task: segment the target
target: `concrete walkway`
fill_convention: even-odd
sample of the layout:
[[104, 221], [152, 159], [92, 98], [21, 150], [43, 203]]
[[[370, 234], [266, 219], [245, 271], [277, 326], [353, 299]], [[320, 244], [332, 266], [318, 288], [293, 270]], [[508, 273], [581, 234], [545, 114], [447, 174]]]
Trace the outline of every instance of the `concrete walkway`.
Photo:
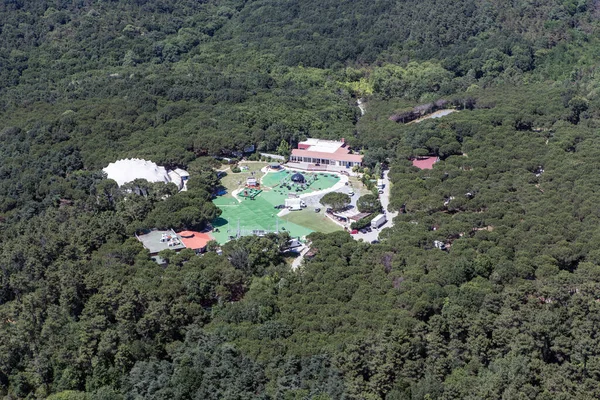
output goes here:
[[340, 176], [340, 180], [336, 184], [329, 188], [324, 189], [312, 192], [300, 194], [299, 198], [304, 199], [315, 196], [319, 196], [319, 199], [324, 196], [324, 195], [333, 191], [337, 191], [346, 186], [346, 182], [350, 181], [347, 176], [339, 174], [335, 174]]

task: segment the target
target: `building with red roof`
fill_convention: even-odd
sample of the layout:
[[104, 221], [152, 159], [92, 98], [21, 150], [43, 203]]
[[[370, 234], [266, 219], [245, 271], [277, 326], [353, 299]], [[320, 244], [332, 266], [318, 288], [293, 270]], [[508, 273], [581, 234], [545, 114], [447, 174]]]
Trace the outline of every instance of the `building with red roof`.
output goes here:
[[201, 253], [205, 251], [207, 243], [212, 240], [214, 240], [210, 234], [206, 233], [199, 232], [193, 231], [182, 231], [177, 233], [181, 239], [181, 241], [185, 246], [187, 248], [192, 249], [197, 253]]
[[347, 146], [344, 139], [340, 141], [324, 140], [311, 138], [298, 144], [298, 148], [293, 150], [290, 157], [290, 162], [315, 164], [320, 165], [328, 165], [340, 167], [345, 167], [349, 168], [362, 165], [363, 156], [359, 154], [353, 154]]
[[439, 157], [432, 156], [434, 157], [421, 157], [413, 159], [412, 162], [413, 166], [414, 166], [420, 169], [433, 169], [433, 165], [437, 162], [439, 161]]

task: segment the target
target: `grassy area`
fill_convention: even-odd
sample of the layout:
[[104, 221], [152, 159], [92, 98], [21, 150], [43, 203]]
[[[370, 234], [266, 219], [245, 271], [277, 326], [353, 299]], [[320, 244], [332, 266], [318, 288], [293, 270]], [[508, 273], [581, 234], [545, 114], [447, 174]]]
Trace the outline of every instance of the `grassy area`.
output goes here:
[[[227, 192], [227, 193], [221, 197], [232, 197], [231, 193], [236, 189], [244, 187], [247, 178], [254, 177], [258, 180], [265, 174], [259, 171], [269, 163], [259, 162], [242, 162], [238, 165], [241, 167], [248, 167], [248, 170], [237, 173], [233, 173], [230, 168], [226, 171], [226, 175], [221, 178], [221, 182]], [[251, 174], [254, 173], [254, 176]]]
[[[226, 194], [216, 198], [214, 202], [222, 211], [222, 215], [211, 223], [216, 230], [212, 234], [218, 242], [223, 243], [229, 240], [229, 236], [236, 236], [239, 227], [242, 235], [252, 234], [254, 230], [274, 231], [278, 229], [288, 231], [293, 237], [302, 237], [314, 231], [329, 233], [342, 228], [325, 217], [322, 213], [318, 214], [312, 210], [304, 210], [291, 213], [281, 218], [277, 217], [278, 210], [273, 207], [284, 203], [290, 191], [298, 194], [310, 192], [328, 188], [336, 184], [340, 179], [337, 175], [329, 174], [319, 174], [317, 180], [303, 190], [296, 192], [294, 186], [290, 189], [279, 187], [280, 182], [293, 172], [283, 171], [269, 174], [263, 179], [264, 191], [253, 199], [245, 199], [239, 202], [230, 195], [233, 191], [244, 186], [247, 178], [252, 177], [259, 179], [264, 175], [260, 170], [268, 163], [240, 163], [240, 166], [248, 166], [249, 170], [238, 173], [233, 173], [229, 170], [227, 175], [222, 177], [221, 181], [226, 190]], [[308, 180], [311, 174], [304, 174]]]
[[355, 193], [356, 193], [360, 196], [371, 193], [357, 177], [353, 176], [349, 177], [349, 183], [352, 187]]
[[329, 233], [342, 229], [342, 227], [338, 225], [325, 216], [323, 212], [317, 214], [312, 209], [304, 209], [306, 210], [291, 212], [281, 218], [292, 223], [306, 227], [314, 231]]
[[275, 231], [276, 229], [289, 231], [292, 236], [305, 236], [313, 231], [307, 227], [302, 226], [290, 221], [277, 217], [279, 210], [275, 209], [271, 203], [263, 198], [261, 194], [253, 200], [247, 198], [241, 202], [231, 198], [221, 197], [214, 200], [215, 205], [221, 208], [222, 212], [221, 216], [212, 222], [214, 228], [219, 230], [212, 233], [216, 240], [220, 243], [224, 243], [229, 240], [229, 236], [236, 236], [239, 225], [241, 235], [251, 235], [253, 230]]

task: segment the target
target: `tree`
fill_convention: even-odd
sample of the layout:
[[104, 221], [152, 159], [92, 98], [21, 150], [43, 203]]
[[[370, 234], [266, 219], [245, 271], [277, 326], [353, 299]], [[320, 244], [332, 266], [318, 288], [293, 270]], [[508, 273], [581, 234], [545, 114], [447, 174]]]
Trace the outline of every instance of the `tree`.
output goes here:
[[282, 139], [279, 145], [276, 150], [278, 154], [283, 156], [286, 157], [286, 158], [290, 156], [291, 152], [291, 148], [288, 142], [284, 139]]
[[336, 192], [331, 192], [326, 194], [320, 199], [320, 203], [325, 206], [330, 208], [335, 211], [340, 211], [346, 209], [350, 205], [351, 201], [350, 196], [344, 193]]
[[381, 212], [382, 208], [379, 198], [373, 194], [367, 194], [360, 197], [357, 201], [357, 207], [360, 212], [369, 213], [377, 213]]

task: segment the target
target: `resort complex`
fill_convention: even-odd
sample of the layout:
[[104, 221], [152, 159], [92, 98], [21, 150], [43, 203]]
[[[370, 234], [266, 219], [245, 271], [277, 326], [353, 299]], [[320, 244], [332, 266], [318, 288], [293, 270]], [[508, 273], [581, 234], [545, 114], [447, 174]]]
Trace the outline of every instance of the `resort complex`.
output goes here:
[[[272, 233], [284, 232], [299, 240], [314, 231], [326, 233], [344, 229], [355, 234], [354, 224], [369, 217], [370, 213], [359, 213], [356, 203], [361, 194], [371, 193], [356, 177], [354, 167], [361, 166], [363, 155], [352, 153], [344, 139], [337, 141], [311, 138], [298, 143], [298, 148], [293, 150], [288, 163], [274, 162], [242, 161], [231, 168], [227, 163], [223, 169], [217, 171], [221, 186], [215, 189], [212, 201], [220, 210], [220, 215], [209, 223], [203, 232], [185, 230], [177, 233], [172, 230], [158, 230], [148, 225], [149, 230], [137, 233], [136, 237], [149, 252], [151, 257], [160, 264], [165, 263], [159, 254], [163, 250], [179, 251], [190, 248], [197, 254], [203, 253], [209, 240], [215, 240], [219, 245], [246, 235], [262, 236]], [[189, 174], [183, 169], [169, 170], [150, 161], [139, 159], [125, 159], [109, 164], [104, 170], [108, 178], [115, 180], [120, 186], [138, 179], [144, 179], [151, 182], [175, 183], [180, 190], [185, 190]], [[347, 207], [334, 211], [320, 203], [323, 196], [332, 192], [344, 193], [351, 199]], [[373, 186], [373, 190], [383, 191], [379, 179], [377, 187]]]

